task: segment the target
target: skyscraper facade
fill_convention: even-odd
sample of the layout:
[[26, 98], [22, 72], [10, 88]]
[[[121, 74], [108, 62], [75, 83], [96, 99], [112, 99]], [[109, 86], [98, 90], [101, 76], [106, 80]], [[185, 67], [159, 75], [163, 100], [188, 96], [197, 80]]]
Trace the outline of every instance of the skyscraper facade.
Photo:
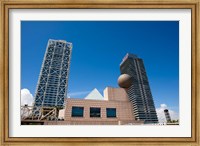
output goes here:
[[145, 123], [157, 123], [158, 121], [156, 112], [153, 99], [151, 92], [150, 87], [145, 69], [144, 64], [142, 59], [137, 57], [136, 55], [127, 53], [120, 65], [120, 70], [121, 74], [127, 74], [131, 76], [132, 84], [128, 89], [127, 87], [127, 93], [130, 101], [131, 101], [133, 108], [134, 115], [137, 120], [144, 120]]
[[66, 97], [68, 84], [69, 69], [72, 47], [72, 43], [67, 42], [63, 40], [51, 40], [51, 38], [48, 42], [41, 69], [37, 85], [35, 96], [34, 109], [38, 109], [41, 107], [54, 107], [58, 109], [62, 109], [64, 106], [64, 97]]

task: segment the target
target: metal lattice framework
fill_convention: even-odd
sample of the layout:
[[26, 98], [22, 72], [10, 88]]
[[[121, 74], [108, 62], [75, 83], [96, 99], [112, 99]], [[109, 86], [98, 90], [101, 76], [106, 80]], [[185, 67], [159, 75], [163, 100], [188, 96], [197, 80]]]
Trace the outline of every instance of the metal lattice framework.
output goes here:
[[57, 118], [58, 112], [58, 110], [55, 106], [54, 108], [50, 107], [37, 107], [38, 108], [35, 110], [39, 111], [39, 114], [35, 115], [37, 114], [33, 114], [33, 113], [34, 110], [32, 109], [37, 108], [35, 107], [26, 105], [22, 106], [21, 107], [21, 121], [32, 120], [40, 120], [38, 121], [45, 120], [58, 120], [58, 116]]
[[46, 107], [54, 109], [55, 108], [59, 109], [63, 109], [64, 107], [64, 99], [67, 95], [68, 80], [69, 72], [70, 61], [72, 48], [72, 43], [67, 42], [62, 40], [51, 40], [51, 38], [48, 42], [47, 46], [46, 51], [41, 69], [39, 77], [35, 95], [35, 100], [34, 104], [33, 115], [37, 116], [41, 115], [41, 107]]

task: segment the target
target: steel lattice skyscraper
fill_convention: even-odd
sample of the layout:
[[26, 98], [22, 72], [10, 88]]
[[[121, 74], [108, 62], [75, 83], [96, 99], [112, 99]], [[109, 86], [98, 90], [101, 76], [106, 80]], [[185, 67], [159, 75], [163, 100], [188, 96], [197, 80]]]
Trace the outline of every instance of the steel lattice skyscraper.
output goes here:
[[51, 38], [48, 42], [41, 69], [38, 81], [35, 95], [35, 99], [34, 106], [35, 108], [46, 107], [53, 107], [58, 109], [62, 109], [64, 106], [64, 99], [67, 95], [68, 80], [69, 72], [70, 61], [72, 48], [72, 43], [67, 42], [63, 40], [51, 40]]
[[120, 65], [120, 70], [121, 74], [127, 74], [131, 76], [133, 81], [132, 80], [132, 84], [127, 90], [128, 95], [131, 102], [133, 106], [133, 111], [136, 118], [136, 119], [145, 121], [145, 123], [157, 123], [158, 121], [156, 112], [153, 99], [150, 88], [147, 76], [144, 65], [143, 60], [139, 58], [135, 55], [131, 54], [126, 54], [121, 64]]

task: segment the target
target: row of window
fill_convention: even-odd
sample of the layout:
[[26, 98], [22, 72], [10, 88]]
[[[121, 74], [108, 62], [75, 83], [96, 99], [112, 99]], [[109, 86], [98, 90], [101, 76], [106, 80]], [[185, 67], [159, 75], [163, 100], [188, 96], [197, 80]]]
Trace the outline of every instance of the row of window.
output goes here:
[[[84, 115], [84, 107], [79, 107], [73, 106], [72, 108], [72, 112], [71, 116], [74, 117], [83, 117]], [[90, 117], [101, 117], [101, 108], [95, 107], [90, 107]], [[116, 108], [106, 108], [106, 112], [107, 118], [115, 118], [116, 116]]]

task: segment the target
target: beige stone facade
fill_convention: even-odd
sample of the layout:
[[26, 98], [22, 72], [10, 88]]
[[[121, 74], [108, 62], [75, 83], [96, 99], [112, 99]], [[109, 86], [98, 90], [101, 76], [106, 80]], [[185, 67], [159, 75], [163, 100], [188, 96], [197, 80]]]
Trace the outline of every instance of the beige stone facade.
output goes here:
[[[114, 125], [135, 124], [141, 124], [144, 122], [140, 121], [135, 121], [135, 119], [134, 115], [132, 111], [132, 105], [129, 101], [126, 92], [123, 88], [115, 88], [107, 87], [104, 91], [104, 100], [81, 99], [67, 98], [65, 102], [64, 119], [64, 121], [59, 121], [55, 123], [52, 121], [45, 124], [56, 124], [75, 125]], [[83, 112], [83, 116], [81, 117], [72, 117], [72, 107], [81, 107], [84, 109]], [[91, 117], [90, 114], [90, 109], [91, 107], [100, 108], [100, 117]], [[106, 109], [108, 108], [112, 108], [116, 109], [116, 117], [107, 117]]]
[[104, 94], [104, 98], [105, 100], [114, 101], [124, 101], [128, 102], [129, 101], [128, 96], [125, 90], [126, 89], [121, 88], [117, 88], [107, 87], [106, 89], [105, 87]]

